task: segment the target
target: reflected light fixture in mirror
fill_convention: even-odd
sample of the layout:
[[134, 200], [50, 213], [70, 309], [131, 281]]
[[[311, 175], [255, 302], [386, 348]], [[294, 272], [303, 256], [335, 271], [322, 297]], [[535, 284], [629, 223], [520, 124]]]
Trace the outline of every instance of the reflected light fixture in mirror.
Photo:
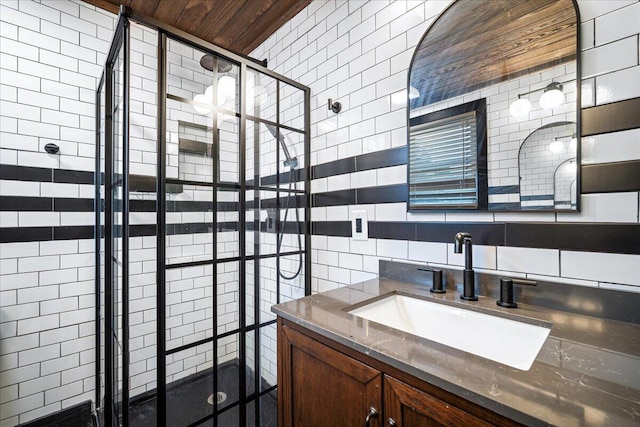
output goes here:
[[511, 103], [509, 109], [510, 115], [516, 118], [527, 118], [532, 106], [530, 101], [522, 96], [542, 90], [544, 91], [539, 100], [540, 108], [547, 110], [556, 108], [564, 103], [565, 99], [565, 96], [562, 90], [563, 88], [562, 84], [556, 82], [552, 82], [543, 89], [537, 89], [518, 94], [518, 99]]
[[553, 153], [559, 153], [563, 151], [565, 147], [563, 142], [560, 140], [556, 140], [550, 143], [549, 146], [549, 150]]

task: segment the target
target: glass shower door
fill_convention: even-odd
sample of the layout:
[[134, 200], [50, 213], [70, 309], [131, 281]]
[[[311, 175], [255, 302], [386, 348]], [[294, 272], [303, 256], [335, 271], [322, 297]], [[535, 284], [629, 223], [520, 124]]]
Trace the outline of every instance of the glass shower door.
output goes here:
[[101, 423], [108, 426], [128, 425], [127, 418], [128, 399], [127, 386], [127, 318], [126, 313], [128, 257], [128, 218], [122, 213], [127, 211], [128, 138], [127, 131], [127, 109], [128, 83], [126, 58], [128, 30], [121, 22], [116, 30], [116, 43], [109, 57], [98, 93], [98, 144], [96, 148], [96, 243], [96, 300], [98, 309], [96, 315], [96, 327], [98, 340], [96, 353], [99, 369], [96, 375], [96, 404]]

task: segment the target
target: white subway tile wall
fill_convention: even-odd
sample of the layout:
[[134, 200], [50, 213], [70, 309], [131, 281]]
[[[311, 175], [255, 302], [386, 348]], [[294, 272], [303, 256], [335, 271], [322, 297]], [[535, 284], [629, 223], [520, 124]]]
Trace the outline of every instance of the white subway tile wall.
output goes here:
[[[255, 50], [253, 57], [269, 58], [269, 67], [311, 87], [312, 165], [406, 145], [405, 102], [393, 95], [405, 88], [407, 71], [415, 45], [436, 16], [450, 4], [450, 0], [404, 1], [315, 1]], [[0, 1], [0, 164], [92, 171], [94, 151], [94, 93], [114, 28], [115, 16], [76, 0], [36, 1]], [[92, 239], [53, 242], [0, 243], [0, 426], [13, 426], [92, 398], [94, 365]], [[640, 96], [638, 53], [638, 1], [579, 0], [583, 33], [583, 67], [593, 87], [592, 105], [598, 105]], [[484, 269], [576, 284], [634, 291], [640, 290], [640, 256], [518, 248], [480, 247], [473, 254]], [[394, 240], [353, 241], [348, 238], [312, 236], [313, 291], [322, 291], [375, 277], [380, 259], [410, 260], [458, 267], [461, 261], [448, 244]], [[155, 257], [154, 238], [132, 238], [132, 329], [132, 390], [134, 394], [154, 388]], [[135, 173], [152, 176], [155, 172], [155, 75], [152, 66], [155, 56], [154, 33], [133, 26], [131, 142]], [[178, 270], [180, 277], [168, 285], [177, 287], [170, 334], [182, 342], [212, 333], [200, 327], [213, 308], [197, 305], [213, 288], [199, 285], [212, 279], [205, 271], [191, 274]], [[557, 221], [634, 223], [638, 221], [637, 193], [583, 196], [584, 213], [558, 215]], [[401, 204], [364, 206], [373, 221], [556, 221], [555, 214], [407, 214]], [[592, 163], [638, 159], [638, 131], [634, 130], [595, 136], [584, 142], [584, 159]], [[0, 196], [93, 198], [93, 185], [0, 180]], [[312, 193], [405, 182], [404, 166], [313, 180]], [[4, 211], [0, 214], [0, 227], [27, 227], [47, 225], [92, 225], [93, 215], [73, 212], [51, 213]], [[170, 378], [178, 378], [211, 366], [211, 355], [199, 348], [174, 355], [170, 362]], [[205, 256], [213, 251], [211, 240], [193, 234], [169, 243], [177, 259]], [[353, 207], [313, 208], [311, 220], [347, 220]], [[206, 159], [179, 159], [175, 149], [172, 173], [208, 170]], [[269, 306], [275, 299], [275, 275], [261, 278], [262, 312], [269, 316]], [[271, 362], [263, 376], [275, 373], [275, 332], [272, 327], [262, 338], [265, 357]], [[205, 86], [193, 74], [175, 86], [175, 93], [190, 99]], [[233, 236], [224, 237], [218, 250], [230, 254], [237, 250]], [[326, 110], [326, 98], [341, 101], [344, 109], [338, 116]], [[219, 350], [223, 358], [238, 351], [233, 335]], [[194, 112], [180, 105], [170, 119], [195, 119]], [[62, 147], [60, 156], [44, 155], [42, 147], [51, 141]], [[228, 265], [224, 272], [233, 288], [237, 266]], [[179, 65], [180, 53], [195, 59], [193, 52], [176, 52], [169, 65]], [[284, 291], [290, 297], [300, 296], [298, 282]], [[132, 223], [150, 223], [150, 217], [132, 215]], [[233, 312], [235, 299], [219, 298]], [[262, 267], [275, 271], [272, 260], [264, 260]], [[223, 212], [221, 220], [234, 221], [234, 216]], [[296, 242], [285, 237], [284, 245], [294, 248]], [[296, 124], [296, 113], [282, 115]], [[177, 223], [185, 221], [185, 213], [172, 219]], [[260, 242], [271, 249], [276, 241]]]
[[[319, 164], [406, 144], [406, 101], [403, 93], [395, 94], [406, 89], [407, 73], [415, 47], [432, 21], [452, 0], [398, 1], [390, 2], [381, 1], [314, 2], [291, 21], [306, 24], [285, 26], [256, 49], [251, 55], [269, 60], [270, 67], [310, 86], [312, 90], [311, 105], [312, 164]], [[638, 12], [640, 4], [637, 0], [577, 0], [581, 18], [582, 42], [583, 88], [583, 108], [639, 97], [640, 65], [638, 61]], [[493, 247], [492, 252], [479, 254], [477, 260], [486, 271], [544, 278], [579, 285], [634, 290], [640, 273], [640, 256], [610, 253], [604, 254], [523, 248]], [[443, 243], [414, 242], [370, 239], [364, 242], [348, 239], [339, 245], [326, 244], [326, 237], [315, 235], [312, 242], [313, 264], [313, 291], [323, 291], [352, 283], [359, 272], [377, 273], [378, 259], [407, 260], [459, 267], [463, 261]], [[371, 221], [521, 222], [638, 223], [638, 192], [582, 195], [583, 212], [562, 214], [546, 213], [408, 213], [394, 204], [366, 205]], [[601, 163], [639, 159], [639, 132], [635, 129], [583, 138], [584, 163]], [[359, 188], [407, 182], [400, 170], [396, 175], [391, 168], [377, 169], [376, 180], [371, 170], [338, 175], [350, 184], [344, 187], [331, 177], [312, 180], [311, 193], [320, 193], [341, 188]], [[349, 212], [331, 208], [337, 215], [329, 215], [329, 208], [313, 208], [311, 214], [313, 221], [347, 220], [354, 209], [363, 209], [362, 205], [349, 206]], [[341, 268], [339, 261], [345, 254], [364, 254], [362, 268], [359, 263], [349, 267], [351, 274], [327, 274], [335, 268]], [[609, 259], [621, 268], [607, 279], [581, 272], [579, 266], [587, 263], [594, 272], [608, 271]], [[281, 43], [286, 39], [295, 39], [299, 65], [291, 69], [284, 69], [283, 65], [289, 58], [288, 45]], [[329, 97], [343, 103], [343, 111], [337, 115], [327, 111], [326, 101]], [[496, 186], [514, 182], [510, 178], [502, 182], [495, 176]], [[348, 130], [348, 140], [335, 138]]]

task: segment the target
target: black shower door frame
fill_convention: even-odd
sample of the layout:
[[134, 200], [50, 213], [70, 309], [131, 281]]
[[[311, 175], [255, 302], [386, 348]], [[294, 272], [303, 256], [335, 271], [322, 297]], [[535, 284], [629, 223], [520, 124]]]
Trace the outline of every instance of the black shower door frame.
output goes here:
[[[214, 404], [212, 413], [190, 425], [194, 426], [211, 420], [214, 426], [218, 426], [217, 415], [239, 406], [240, 426], [246, 426], [247, 403], [255, 401], [255, 420], [260, 420], [260, 397], [275, 391], [277, 384], [260, 392], [260, 334], [255, 334], [255, 386], [252, 395], [246, 394], [246, 334], [276, 323], [275, 319], [259, 322], [260, 298], [260, 259], [274, 258], [278, 270], [281, 256], [302, 255], [304, 259], [304, 295], [311, 295], [310, 146], [310, 88], [267, 69], [263, 63], [234, 53], [199, 39], [185, 32], [121, 6], [117, 25], [107, 58], [103, 75], [96, 93], [96, 150], [95, 199], [96, 295], [96, 406], [106, 426], [129, 426], [129, 285], [128, 281], [129, 253], [128, 243], [129, 231], [129, 101], [130, 21], [157, 31], [158, 80], [157, 97], [156, 243], [157, 247], [156, 297], [157, 321], [156, 338], [157, 426], [167, 426], [167, 406], [166, 356], [204, 344], [213, 343], [213, 389], [217, 391], [217, 340], [235, 334], [239, 336], [240, 391], [239, 401], [220, 410]], [[166, 178], [166, 101], [169, 96], [167, 92], [167, 43], [169, 38], [237, 64], [240, 68], [240, 107], [236, 115], [239, 119], [239, 184], [219, 182], [215, 177], [211, 184]], [[236, 191], [239, 195], [239, 257], [217, 260], [215, 234], [217, 227], [217, 215], [213, 215], [214, 250], [212, 260], [166, 265], [166, 188], [168, 184], [192, 184], [212, 188], [214, 207], [217, 203], [217, 191]], [[213, 337], [167, 350], [166, 345], [166, 271], [171, 268], [182, 268], [199, 265], [213, 265]], [[248, 120], [273, 126], [277, 129], [276, 142], [280, 136], [281, 129], [302, 134], [304, 139], [304, 169], [296, 171], [304, 176], [304, 190], [281, 189], [280, 152], [276, 145], [276, 187], [261, 187], [258, 179], [259, 155], [254, 155], [254, 185], [247, 185], [246, 166], [246, 124]], [[248, 228], [246, 195], [248, 190], [254, 190], [254, 207], [259, 206], [261, 190], [276, 194], [276, 234], [286, 225], [280, 222], [280, 194], [293, 195], [304, 202], [304, 222], [299, 230], [304, 236], [304, 247], [297, 251], [280, 252], [279, 247], [274, 254], [260, 254], [260, 218], [256, 214], [249, 229], [254, 231], [253, 255], [246, 255], [246, 232]], [[219, 263], [232, 261], [239, 264], [239, 328], [218, 335], [215, 311], [216, 305], [216, 268]], [[244, 79], [249, 68], [276, 79], [276, 122], [246, 114], [246, 94]], [[114, 177], [114, 120], [111, 101], [114, 94], [113, 67], [122, 49], [124, 57], [122, 176]], [[282, 82], [304, 92], [304, 131], [280, 123], [280, 90]], [[117, 355], [111, 338], [116, 332], [117, 297], [122, 301], [121, 329], [122, 339], [121, 396], [118, 395]], [[254, 261], [254, 325], [246, 325], [247, 261]], [[114, 288], [114, 271], [110, 260], [114, 260], [114, 240], [117, 236], [122, 238], [122, 278], [121, 289]], [[122, 203], [116, 203], [113, 196], [114, 182], [122, 185]], [[105, 260], [104, 279], [101, 274], [100, 261], [101, 238], [104, 239]], [[114, 207], [122, 211], [122, 225], [117, 227], [113, 222]], [[104, 116], [104, 154], [100, 146], [102, 114]], [[277, 302], [280, 302], [280, 275], [276, 274]], [[101, 111], [101, 93], [104, 89], [105, 111]], [[100, 344], [101, 333], [105, 338], [104, 356]], [[100, 157], [105, 157], [105, 170], [101, 171]], [[101, 373], [101, 357], [104, 357], [104, 379]], [[106, 320], [102, 331], [100, 321], [102, 314]], [[104, 200], [101, 200], [100, 186], [104, 186]], [[255, 143], [254, 154], [260, 154]], [[103, 225], [100, 212], [105, 212]], [[100, 297], [104, 290], [104, 302]]]

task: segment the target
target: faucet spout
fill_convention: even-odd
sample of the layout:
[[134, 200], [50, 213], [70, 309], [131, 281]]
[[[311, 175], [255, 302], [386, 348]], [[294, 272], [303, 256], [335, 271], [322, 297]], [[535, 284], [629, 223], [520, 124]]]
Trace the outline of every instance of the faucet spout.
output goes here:
[[455, 235], [454, 242], [454, 253], [462, 253], [462, 248], [464, 245], [465, 257], [465, 266], [463, 274], [463, 293], [460, 297], [465, 300], [470, 300], [474, 301], [478, 299], [475, 293], [475, 274], [473, 269], [472, 248], [472, 238], [470, 234], [466, 232], [459, 232]]
[[470, 234], [466, 232], [460, 232], [455, 235], [454, 241], [454, 253], [462, 253], [462, 247], [464, 244], [465, 250], [465, 269], [473, 269], [472, 252], [472, 238]]

